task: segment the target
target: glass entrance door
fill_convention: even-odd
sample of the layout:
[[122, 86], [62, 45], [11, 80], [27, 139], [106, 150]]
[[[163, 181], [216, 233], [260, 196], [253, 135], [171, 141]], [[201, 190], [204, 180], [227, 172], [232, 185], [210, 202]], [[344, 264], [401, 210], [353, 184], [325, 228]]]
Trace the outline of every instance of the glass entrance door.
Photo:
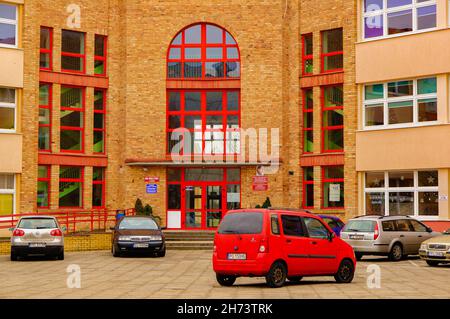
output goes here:
[[213, 229], [217, 228], [223, 215], [223, 185], [193, 185], [185, 187], [185, 228], [190, 229]]
[[203, 224], [203, 212], [204, 208], [203, 199], [203, 186], [185, 186], [185, 228], [194, 229], [196, 228], [201, 229]]

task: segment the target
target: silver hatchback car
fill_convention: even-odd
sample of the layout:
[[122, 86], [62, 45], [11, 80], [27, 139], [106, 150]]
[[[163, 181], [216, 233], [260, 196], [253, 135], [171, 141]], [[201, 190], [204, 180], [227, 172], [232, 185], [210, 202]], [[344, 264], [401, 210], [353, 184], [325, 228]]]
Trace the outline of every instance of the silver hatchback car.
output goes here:
[[404, 258], [408, 255], [417, 255], [422, 242], [430, 238], [441, 235], [441, 233], [435, 232], [429, 227], [418, 221], [407, 216], [361, 216], [348, 221], [341, 233], [341, 238], [353, 247], [357, 259], [359, 260], [365, 255], [383, 255], [388, 256], [391, 261], [398, 261]]
[[11, 237], [11, 260], [16, 261], [19, 257], [36, 256], [49, 256], [54, 257], [60, 260], [64, 260], [64, 243], [63, 228], [60, 227], [56, 218], [51, 216], [28, 216], [20, 218], [20, 219], [15, 227], [11, 229], [13, 233]]

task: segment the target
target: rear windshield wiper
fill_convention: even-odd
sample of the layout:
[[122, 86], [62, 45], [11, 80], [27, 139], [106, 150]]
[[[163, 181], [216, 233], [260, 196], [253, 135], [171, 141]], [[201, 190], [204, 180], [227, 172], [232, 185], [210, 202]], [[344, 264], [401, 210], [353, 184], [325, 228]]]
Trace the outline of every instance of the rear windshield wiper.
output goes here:
[[225, 231], [221, 231], [221, 233], [226, 234], [238, 234], [238, 232], [230, 230], [223, 230]]

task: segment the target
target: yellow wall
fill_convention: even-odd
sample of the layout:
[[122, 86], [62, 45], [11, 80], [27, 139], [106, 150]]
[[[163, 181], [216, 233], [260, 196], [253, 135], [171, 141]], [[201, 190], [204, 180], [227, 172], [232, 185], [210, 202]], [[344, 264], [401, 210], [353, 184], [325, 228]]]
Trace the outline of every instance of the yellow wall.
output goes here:
[[8, 87], [21, 88], [23, 87], [23, 51], [20, 49], [8, 48], [4, 48], [0, 47], [0, 86]]
[[0, 150], [2, 150], [0, 153], [0, 172], [5, 173], [22, 173], [22, 134], [0, 134]]

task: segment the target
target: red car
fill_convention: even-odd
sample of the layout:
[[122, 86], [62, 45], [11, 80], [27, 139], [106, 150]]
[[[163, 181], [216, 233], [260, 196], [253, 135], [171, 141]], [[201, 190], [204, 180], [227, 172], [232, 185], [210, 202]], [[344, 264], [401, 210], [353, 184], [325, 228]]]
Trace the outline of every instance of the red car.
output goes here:
[[214, 243], [213, 266], [218, 283], [223, 286], [229, 286], [233, 285], [237, 277], [265, 277], [268, 286], [275, 288], [283, 286], [286, 280], [297, 282], [306, 276], [321, 276], [328, 275], [333, 276], [338, 283], [349, 283], [353, 280], [356, 263], [355, 257], [352, 247], [337, 237], [327, 224], [314, 215], [304, 211], [296, 211], [272, 209], [244, 209], [227, 212], [216, 233]]

